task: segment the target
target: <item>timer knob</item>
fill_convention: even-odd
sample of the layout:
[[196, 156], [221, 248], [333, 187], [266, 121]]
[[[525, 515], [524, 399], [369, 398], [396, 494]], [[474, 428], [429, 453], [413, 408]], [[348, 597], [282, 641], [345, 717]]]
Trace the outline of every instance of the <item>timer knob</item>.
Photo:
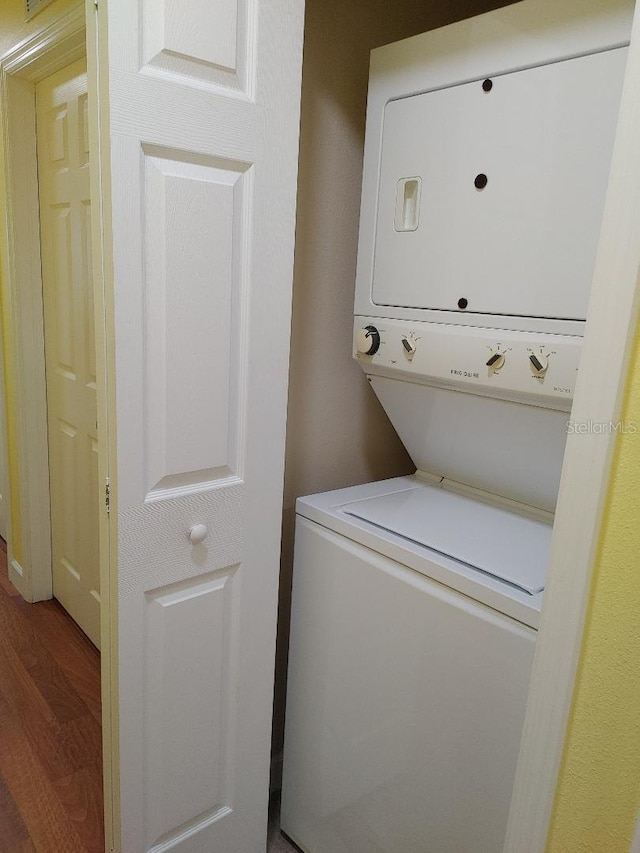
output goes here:
[[505, 360], [505, 356], [502, 352], [498, 351], [494, 351], [486, 362], [486, 366], [490, 368], [493, 373], [497, 372], [504, 366]]
[[369, 325], [360, 329], [356, 336], [356, 348], [358, 353], [364, 355], [374, 355], [378, 350], [380, 346], [380, 335], [376, 327], [372, 325]]
[[529, 359], [532, 371], [537, 376], [542, 376], [546, 371], [548, 367], [548, 360], [546, 356], [540, 353], [536, 354], [534, 353], [530, 355]]
[[401, 339], [402, 345], [408, 359], [411, 360], [415, 354], [417, 348], [417, 344], [415, 338], [411, 335], [403, 335]]

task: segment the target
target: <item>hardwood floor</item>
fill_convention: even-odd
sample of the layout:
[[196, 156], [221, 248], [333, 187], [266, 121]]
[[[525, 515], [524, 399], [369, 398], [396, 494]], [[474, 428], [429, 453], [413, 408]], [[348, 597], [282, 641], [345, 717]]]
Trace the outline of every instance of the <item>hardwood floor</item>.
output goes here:
[[100, 654], [56, 601], [26, 604], [7, 579], [5, 543], [0, 538], [0, 853], [104, 853], [102, 781], [100, 680]]

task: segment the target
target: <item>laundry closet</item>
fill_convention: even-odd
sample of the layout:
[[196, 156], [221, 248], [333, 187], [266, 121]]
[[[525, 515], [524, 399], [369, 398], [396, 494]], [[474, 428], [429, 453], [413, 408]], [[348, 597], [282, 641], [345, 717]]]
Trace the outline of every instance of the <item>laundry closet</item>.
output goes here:
[[[398, 471], [385, 470], [385, 460], [366, 485], [299, 500], [297, 513], [283, 799], [283, 830], [308, 853], [365, 851], [492, 851], [502, 848], [544, 588], [552, 526], [625, 67], [631, 3], [583, 12], [577, 28], [560, 12], [550, 28], [539, 24], [551, 10], [534, 0], [499, 13], [383, 48], [372, 54], [354, 316], [350, 350], [411, 456], [412, 467], [391, 435], [387, 440]], [[356, 423], [339, 412], [357, 449], [380, 413]], [[302, 324], [312, 342], [333, 328], [317, 304], [312, 323]], [[293, 362], [311, 363], [309, 354], [296, 345], [294, 308]], [[285, 570], [291, 533], [285, 518]], [[379, 480], [418, 468], [416, 476]], [[362, 479], [343, 472], [345, 486]], [[304, 146], [301, 191], [304, 199]]]
[[297, 496], [414, 472], [415, 465], [351, 356], [354, 287], [356, 268], [370, 49], [508, 4], [494, 0], [458, 0], [451, 2], [416, 3], [412, 0], [359, 0], [353, 4], [334, 0], [306, 0], [301, 105], [300, 146], [285, 473], [281, 571], [273, 737], [273, 779], [277, 786], [281, 771], [295, 507]]

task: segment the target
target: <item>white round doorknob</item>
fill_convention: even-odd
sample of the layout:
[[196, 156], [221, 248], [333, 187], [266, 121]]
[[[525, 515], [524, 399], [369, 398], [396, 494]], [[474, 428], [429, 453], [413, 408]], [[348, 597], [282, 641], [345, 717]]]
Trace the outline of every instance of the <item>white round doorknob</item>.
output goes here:
[[196, 545], [201, 543], [207, 535], [208, 531], [207, 527], [203, 524], [198, 524], [191, 527], [189, 533], [189, 538], [192, 544]]

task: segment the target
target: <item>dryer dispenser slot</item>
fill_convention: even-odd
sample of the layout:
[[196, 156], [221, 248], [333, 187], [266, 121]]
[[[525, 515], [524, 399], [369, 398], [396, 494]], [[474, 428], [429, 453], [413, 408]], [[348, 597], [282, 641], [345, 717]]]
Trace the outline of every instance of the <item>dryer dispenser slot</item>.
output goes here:
[[407, 232], [416, 231], [419, 225], [421, 194], [421, 180], [418, 176], [413, 178], [402, 178], [398, 181], [397, 188], [395, 218], [395, 231], [400, 232]]

